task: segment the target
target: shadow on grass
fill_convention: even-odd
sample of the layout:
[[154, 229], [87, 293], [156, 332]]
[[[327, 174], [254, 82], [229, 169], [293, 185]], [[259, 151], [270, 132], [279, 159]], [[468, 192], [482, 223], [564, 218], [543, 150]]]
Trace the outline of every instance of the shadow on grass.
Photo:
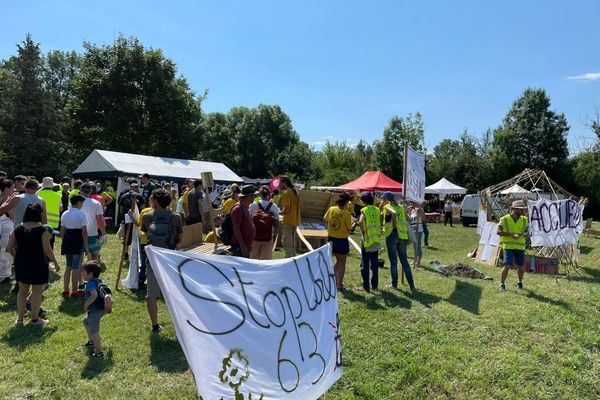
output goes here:
[[352, 302], [359, 302], [365, 304], [366, 308], [370, 310], [376, 310], [385, 309], [382, 305], [377, 302], [377, 297], [367, 297], [366, 291], [359, 294], [351, 290], [346, 289], [340, 296]]
[[570, 310], [571, 308], [570, 304], [564, 301], [560, 300], [553, 299], [542, 295], [531, 291], [526, 289], [525, 292], [525, 296], [550, 305], [559, 306], [565, 309], [566, 310]]
[[3, 287], [0, 291], [1, 296], [4, 303], [0, 305], [0, 312], [8, 312], [13, 311], [16, 313], [17, 308], [16, 304], [17, 296], [18, 295], [10, 293], [12, 286], [8, 285], [8, 289]]
[[431, 294], [425, 292], [419, 291], [413, 294], [413, 293], [402, 290], [400, 291], [405, 294], [405, 295], [420, 303], [427, 308], [431, 308], [431, 305], [435, 304], [441, 301], [442, 299], [441, 297]]
[[387, 291], [381, 291], [381, 295], [383, 299], [384, 303], [386, 307], [399, 307], [409, 309], [412, 307], [412, 302], [407, 299], [408, 298], [397, 296], [395, 293]]
[[482, 288], [476, 285], [474, 285], [468, 282], [457, 280], [455, 286], [454, 290], [447, 300], [450, 303], [474, 314], [479, 314], [479, 305], [482, 292]]
[[582, 268], [586, 273], [590, 275], [596, 279], [600, 279], [600, 270], [595, 269], [587, 267], [582, 267]]
[[150, 340], [151, 348], [150, 362], [161, 372], [176, 373], [185, 371], [189, 368], [183, 352], [178, 341], [175, 339], [165, 337], [158, 334], [151, 334]]
[[593, 247], [582, 245], [584, 246], [580, 246], [579, 249], [581, 254], [587, 254], [592, 253], [590, 252], [594, 249]]
[[108, 350], [110, 351], [105, 352], [105, 358], [97, 358], [89, 357], [86, 365], [81, 373], [81, 379], [93, 379], [112, 368], [114, 363], [113, 358], [112, 351]]
[[59, 311], [68, 315], [73, 316], [79, 316], [84, 313], [83, 306], [84, 303], [83, 298], [79, 299], [72, 298], [63, 298], [61, 303], [58, 308]]
[[55, 326], [51, 327], [45, 326], [32, 326], [26, 325], [22, 327], [18, 327], [14, 326], [8, 330], [8, 332], [0, 340], [10, 346], [22, 350], [34, 344], [42, 343], [56, 331], [59, 329]]

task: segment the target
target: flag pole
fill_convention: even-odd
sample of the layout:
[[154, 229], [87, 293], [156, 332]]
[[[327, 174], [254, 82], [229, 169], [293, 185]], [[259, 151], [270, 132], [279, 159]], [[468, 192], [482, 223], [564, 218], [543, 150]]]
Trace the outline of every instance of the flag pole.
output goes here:
[[[403, 197], [403, 210], [406, 205], [406, 195], [407, 173], [406, 175], [407, 168], [407, 164], [408, 146], [406, 142], [404, 146], [403, 167], [403, 185], [402, 189]], [[405, 275], [403, 267], [401, 270], [401, 282], [404, 286], [405, 282]], [[408, 229], [411, 229], [409, 224]]]

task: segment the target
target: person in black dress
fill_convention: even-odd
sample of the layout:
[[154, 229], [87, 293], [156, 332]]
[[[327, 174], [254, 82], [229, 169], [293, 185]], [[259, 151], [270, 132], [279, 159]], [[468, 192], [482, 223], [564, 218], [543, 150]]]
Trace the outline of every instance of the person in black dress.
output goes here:
[[50, 246], [50, 234], [47, 228], [41, 224], [43, 208], [38, 204], [29, 204], [26, 209], [22, 223], [16, 227], [8, 243], [7, 251], [14, 257], [15, 277], [19, 285], [17, 304], [18, 320], [14, 323], [18, 326], [22, 326], [26, 309], [26, 301], [31, 289], [31, 325], [43, 325], [49, 321], [38, 316], [42, 300], [43, 287], [49, 281], [49, 270], [48, 259], [54, 263], [57, 273], [60, 269], [59, 265]]

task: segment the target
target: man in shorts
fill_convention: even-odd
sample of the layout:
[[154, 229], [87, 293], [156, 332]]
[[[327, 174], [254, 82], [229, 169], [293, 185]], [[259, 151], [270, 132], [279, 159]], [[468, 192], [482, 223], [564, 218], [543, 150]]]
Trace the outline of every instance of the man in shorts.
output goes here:
[[522, 280], [525, 272], [524, 268], [525, 260], [526, 238], [529, 234], [529, 227], [527, 215], [528, 209], [523, 201], [517, 200], [512, 203], [510, 213], [500, 218], [500, 222], [496, 231], [500, 237], [500, 244], [503, 250], [504, 262], [504, 266], [501, 275], [501, 279], [500, 290], [506, 291], [505, 281], [509, 271], [514, 266], [517, 270], [518, 278], [517, 289], [523, 289], [523, 285]]
[[[146, 233], [149, 245], [164, 248], [175, 249], [180, 242], [183, 226], [182, 220], [180, 215], [171, 211], [169, 207], [171, 200], [171, 195], [163, 189], [158, 189], [153, 192], [156, 208], [142, 216], [141, 225], [142, 232]], [[161, 297], [161, 291], [151, 264], [148, 259], [146, 274], [147, 296], [146, 296], [148, 312], [151, 320], [153, 333], [158, 333], [162, 328], [157, 319], [157, 299]]]

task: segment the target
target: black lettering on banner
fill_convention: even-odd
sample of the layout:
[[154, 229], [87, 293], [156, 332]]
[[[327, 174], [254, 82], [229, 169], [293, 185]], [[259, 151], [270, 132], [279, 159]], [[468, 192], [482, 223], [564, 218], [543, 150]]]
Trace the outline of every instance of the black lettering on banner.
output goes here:
[[[318, 256], [319, 271], [324, 284], [324, 298], [326, 302], [333, 298], [336, 298], [337, 294], [337, 290], [334, 273], [329, 273], [329, 270], [327, 268], [327, 261], [325, 255], [323, 254], [323, 250], [319, 250], [317, 258]], [[323, 271], [323, 264], [325, 267], [325, 274]]]
[[[290, 393], [296, 390], [299, 384], [300, 378], [300, 373], [298, 368], [294, 362], [287, 358], [281, 358], [281, 352], [283, 345], [283, 343], [287, 335], [287, 330], [285, 330], [279, 343], [278, 351], [277, 356], [277, 367], [278, 379], [280, 386], [285, 392]], [[297, 376], [295, 385], [291, 388], [286, 388], [282, 380], [281, 367], [282, 363], [287, 363], [291, 365], [295, 370]]]
[[[285, 287], [281, 289], [281, 292], [285, 298], [289, 312], [292, 317], [292, 320], [297, 339], [299, 352], [301, 356], [302, 361], [304, 361], [304, 357], [301, 343], [297, 325], [294, 320], [298, 320], [302, 315], [303, 308], [299, 297], [293, 289], [289, 287]], [[296, 299], [298, 304], [299, 308], [297, 315], [294, 314], [290, 301], [290, 297], [288, 296], [288, 292], [292, 293]]]
[[541, 230], [541, 222], [542, 218], [540, 215], [537, 205], [533, 205], [531, 211], [530, 216], [530, 220], [533, 224], [533, 222], [537, 222], [537, 231]]
[[304, 327], [309, 328], [311, 332], [314, 340], [314, 349], [309, 353], [308, 358], [311, 359], [314, 357], [318, 357], [321, 361], [323, 365], [322, 371], [321, 372], [317, 379], [311, 382], [314, 386], [322, 377], [325, 371], [326, 366], [326, 362], [322, 355], [318, 351], [318, 340], [314, 330], [311, 325], [306, 322], [302, 322], [297, 326], [300, 328]]
[[[548, 205], [546, 203], [542, 203], [542, 204], [540, 207], [540, 214], [543, 216], [544, 207], [547, 210], [548, 218], [551, 221], [551, 217]], [[545, 233], [549, 233], [552, 229], [551, 222], [550, 223], [549, 229], [547, 231], [546, 229], [543, 217], [542, 219], [542, 228]]]
[[211, 267], [215, 270], [233, 287], [234, 285], [232, 281], [216, 266], [209, 262], [203, 260], [199, 260], [188, 258], [186, 258], [178, 264], [177, 268], [182, 286], [187, 293], [194, 297], [211, 302], [227, 305], [239, 311], [241, 319], [237, 325], [228, 330], [220, 332], [210, 332], [197, 327], [189, 320], [186, 321], [191, 327], [200, 332], [212, 335], [224, 335], [233, 332], [243, 325], [245, 321], [245, 314], [242, 308], [233, 303], [221, 300], [209, 298], [204, 296], [199, 295], [190, 290], [187, 285], [182, 272], [182, 268], [187, 264], [194, 261], [198, 262], [200, 265], [205, 264]]
[[[269, 320], [273, 325], [277, 327], [281, 327], [285, 324], [286, 320], [286, 315], [284, 306], [282, 301], [280, 297], [273, 291], [268, 291], [265, 295], [263, 299], [263, 306], [265, 314]], [[281, 309], [283, 317], [283, 321], [279, 324], [272, 320], [269, 314], [269, 312], [266, 303], [269, 296], [273, 295], [279, 302], [281, 306]]]
[[[318, 279], [315, 280], [310, 261], [306, 257], [307, 266], [315, 297], [315, 302], [314, 306], [311, 306], [303, 279], [302, 278], [297, 260], [293, 259], [298, 276], [298, 277], [302, 287], [305, 300], [310, 311], [314, 311], [322, 301], [323, 297], [323, 284], [322, 280]], [[319, 294], [317, 294], [317, 289], [319, 289]]]
[[[558, 230], [558, 228], [560, 224], [561, 218], [559, 204], [555, 202], [554, 202], [549, 205], [549, 212], [551, 224], [551, 230]], [[556, 212], [556, 216], [558, 216], [558, 220], [553, 223], [555, 224], [552, 224], [553, 215], [551, 209], [552, 211], [552, 207], [554, 208]]]
[[251, 285], [255, 284], [251, 281], [243, 281], [238, 271], [234, 266], [233, 268], [232, 268], [236, 275], [241, 286], [242, 292], [247, 309], [250, 316], [253, 321], [258, 325], [263, 328], [267, 329], [271, 326], [268, 324], [263, 324], [256, 319], [253, 314], [249, 303], [248, 300], [244, 286], [247, 285]]

